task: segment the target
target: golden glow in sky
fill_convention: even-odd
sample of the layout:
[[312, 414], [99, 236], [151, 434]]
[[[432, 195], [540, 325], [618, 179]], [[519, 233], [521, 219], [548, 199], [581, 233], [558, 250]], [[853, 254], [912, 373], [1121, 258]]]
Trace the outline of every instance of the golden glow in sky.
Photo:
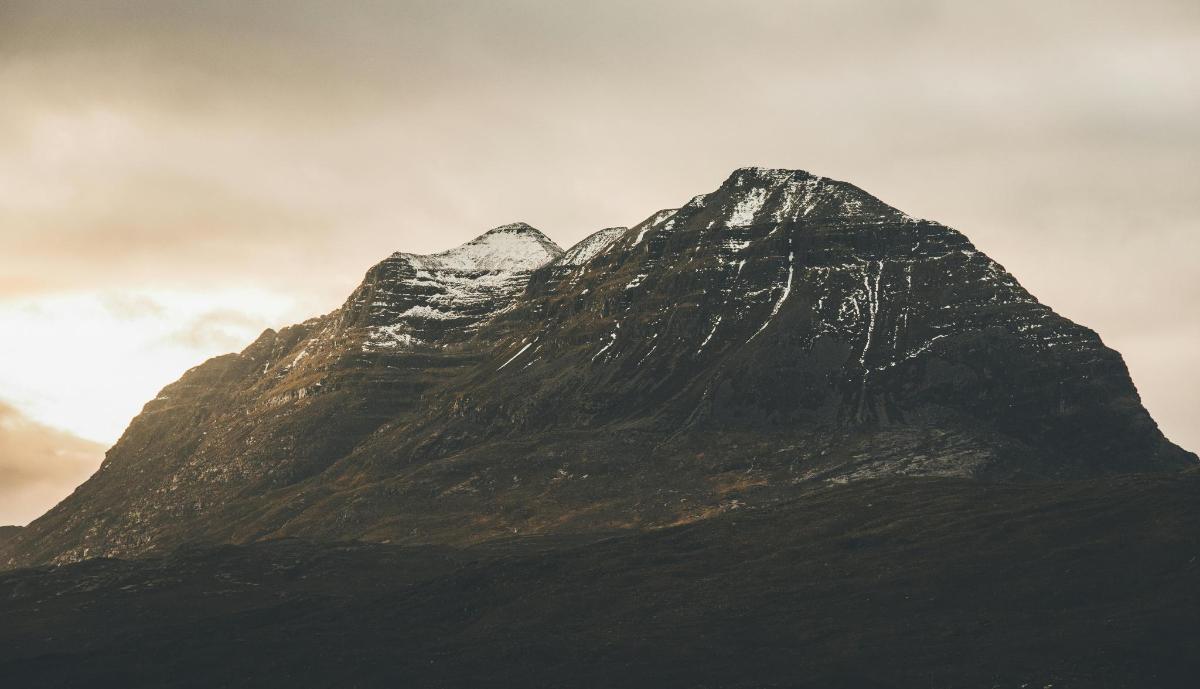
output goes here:
[[245, 347], [268, 325], [285, 325], [296, 307], [290, 298], [262, 291], [217, 289], [208, 292], [128, 291], [31, 297], [0, 301], [0, 361], [0, 387], [4, 399], [33, 420], [109, 446], [114, 443], [133, 416], [167, 384], [207, 358]]

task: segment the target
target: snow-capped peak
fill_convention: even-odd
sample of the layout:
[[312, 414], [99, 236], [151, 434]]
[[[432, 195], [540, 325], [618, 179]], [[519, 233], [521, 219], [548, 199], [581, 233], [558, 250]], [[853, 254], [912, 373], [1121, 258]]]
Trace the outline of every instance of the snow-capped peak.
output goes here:
[[554, 262], [557, 266], [578, 266], [586, 264], [592, 259], [603, 252], [629, 229], [625, 227], [613, 227], [600, 230], [590, 235], [568, 249]]
[[525, 223], [519, 222], [497, 227], [456, 248], [430, 255], [410, 255], [411, 259], [423, 268], [434, 270], [517, 272], [533, 270], [553, 260], [563, 253], [562, 249], [540, 231]]
[[903, 215], [857, 187], [799, 170], [746, 167], [735, 170], [716, 193], [695, 198], [688, 205], [702, 207], [714, 202], [723, 203], [726, 227], [737, 227], [773, 222], [797, 221], [815, 212], [842, 217], [894, 217]]

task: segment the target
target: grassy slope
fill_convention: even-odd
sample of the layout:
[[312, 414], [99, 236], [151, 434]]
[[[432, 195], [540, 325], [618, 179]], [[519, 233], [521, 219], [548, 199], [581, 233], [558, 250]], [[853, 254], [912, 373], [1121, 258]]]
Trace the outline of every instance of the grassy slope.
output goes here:
[[939, 480], [888, 480], [829, 487], [767, 510], [741, 510], [677, 528], [583, 539], [521, 539], [464, 549], [314, 544], [298, 541], [181, 551], [160, 560], [92, 561], [68, 567], [0, 573], [0, 686], [42, 686], [787, 687], [1185, 687], [1200, 673], [1200, 473], [1181, 476], [1017, 485]]

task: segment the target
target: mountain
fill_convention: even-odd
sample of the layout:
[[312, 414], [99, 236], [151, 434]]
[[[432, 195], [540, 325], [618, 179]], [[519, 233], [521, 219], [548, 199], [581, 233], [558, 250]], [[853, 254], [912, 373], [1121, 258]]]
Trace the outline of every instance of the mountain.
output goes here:
[[564, 252], [537, 229], [520, 223], [497, 228], [456, 249], [427, 256], [396, 253], [372, 268], [343, 306], [327, 315], [263, 335], [241, 353], [217, 357], [191, 370], [144, 407], [88, 483], [0, 547], [8, 566], [140, 555], [189, 542], [242, 543], [287, 536], [403, 543], [466, 544], [517, 534], [579, 534], [671, 526], [786, 500], [821, 485], [890, 476], [931, 476], [1013, 480], [1075, 479], [1187, 468], [1197, 459], [1168, 441], [1142, 406], [1122, 359], [1093, 332], [1052, 312], [956, 230], [910, 217], [852, 185], [798, 171], [746, 168], [735, 171], [719, 188], [629, 227], [603, 229]]

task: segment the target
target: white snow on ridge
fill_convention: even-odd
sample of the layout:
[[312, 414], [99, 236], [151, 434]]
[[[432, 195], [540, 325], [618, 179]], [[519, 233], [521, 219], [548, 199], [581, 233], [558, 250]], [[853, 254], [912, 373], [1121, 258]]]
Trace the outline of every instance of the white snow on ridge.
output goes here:
[[741, 197], [730, 214], [727, 225], [731, 227], [744, 226], [768, 220], [757, 218], [763, 211], [768, 197], [774, 198], [769, 219], [776, 222], [795, 221], [802, 215], [807, 215], [815, 206], [821, 195], [829, 191], [824, 178], [794, 171], [756, 168], [739, 169], [736, 186], [751, 185], [750, 191]]
[[456, 318], [458, 315], [451, 311], [443, 311], [424, 305], [419, 305], [410, 308], [396, 316], [403, 319], [410, 318], [421, 318], [435, 320], [444, 320]]
[[624, 227], [614, 227], [600, 230], [590, 235], [571, 247], [557, 258], [553, 263], [558, 266], [582, 266], [611, 247], [619, 237], [629, 229]]
[[898, 210], [879, 202], [867, 193], [850, 185], [798, 170], [758, 168], [742, 168], [735, 172], [733, 193], [737, 200], [726, 222], [727, 226], [734, 227], [766, 222], [768, 218], [762, 217], [769, 206], [769, 219], [778, 222], [796, 221], [810, 214], [821, 204], [829, 205], [832, 211], [842, 217], [876, 217], [911, 222], [916, 220]]
[[[660, 225], [669, 218], [678, 212], [678, 209], [664, 209], [656, 213], [640, 225], [641, 228], [637, 236], [632, 243], [632, 247], [640, 244], [645, 235], [652, 229]], [[671, 223], [667, 223], [667, 229], [670, 229]]]
[[395, 253], [389, 260], [407, 262], [413, 269], [412, 276], [379, 285], [370, 306], [373, 325], [368, 327], [364, 351], [393, 350], [421, 344], [436, 344], [435, 340], [425, 341], [429, 322], [462, 321], [464, 328], [472, 328], [509, 305], [509, 298], [524, 288], [531, 271], [555, 260], [563, 253], [559, 247], [537, 230], [522, 222], [495, 228], [467, 243], [453, 249], [430, 255]]
[[362, 346], [362, 351], [369, 352], [407, 350], [425, 343], [410, 332], [410, 326], [402, 321], [390, 324], [367, 327], [366, 338]]
[[426, 255], [404, 254], [417, 266], [425, 270], [490, 271], [508, 272], [531, 271], [555, 259], [563, 253], [556, 244], [539, 231], [523, 223], [516, 223], [492, 229], [483, 235], [459, 247], [438, 253]]
[[739, 200], [732, 212], [727, 222], [727, 226], [745, 226], [753, 223], [757, 214], [762, 208], [766, 200], [767, 190], [761, 187], [756, 187]]

